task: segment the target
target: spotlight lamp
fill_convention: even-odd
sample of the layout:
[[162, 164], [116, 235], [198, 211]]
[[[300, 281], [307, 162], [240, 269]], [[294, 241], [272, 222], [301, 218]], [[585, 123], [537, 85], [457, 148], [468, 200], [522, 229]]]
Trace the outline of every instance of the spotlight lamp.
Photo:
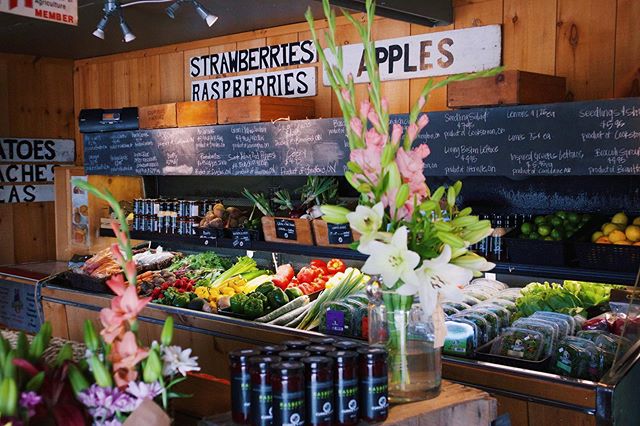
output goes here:
[[194, 6], [197, 13], [206, 23], [210, 28], [218, 19], [218, 17], [212, 13], [196, 0], [177, 0], [169, 6], [166, 10], [167, 15], [173, 19], [175, 19], [175, 13], [180, 7], [184, 3], [190, 3]]

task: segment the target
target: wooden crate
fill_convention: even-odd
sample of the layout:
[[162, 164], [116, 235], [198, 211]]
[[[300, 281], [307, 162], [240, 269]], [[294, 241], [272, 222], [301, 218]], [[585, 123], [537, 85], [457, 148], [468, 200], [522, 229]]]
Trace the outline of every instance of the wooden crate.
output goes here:
[[298, 99], [279, 97], [252, 96], [254, 97], [249, 97], [222, 99], [218, 101], [218, 124], [240, 123], [272, 121], [281, 118], [288, 118], [294, 120], [298, 119], [315, 118], [315, 104], [314, 100], [308, 99]]
[[202, 101], [180, 102], [176, 103], [177, 121], [177, 127], [183, 127], [211, 125], [217, 124], [217, 100], [210, 100], [208, 101]]
[[293, 244], [310, 245], [314, 245], [313, 235], [311, 227], [311, 221], [304, 219], [299, 219], [279, 217], [263, 217], [261, 221], [266, 242], [277, 242]]
[[566, 78], [515, 70], [507, 70], [495, 76], [466, 81], [455, 82], [448, 85], [447, 98], [447, 104], [449, 108], [456, 108], [501, 105], [534, 104], [560, 102], [565, 100], [566, 84]]
[[147, 129], [168, 128], [177, 127], [177, 122], [176, 103], [169, 103], [165, 104], [162, 104], [138, 107], [139, 115], [139, 129]]
[[[337, 225], [332, 225], [321, 219], [314, 219], [312, 222], [314, 236], [316, 245], [320, 246], [348, 248], [353, 241], [358, 241], [360, 234], [350, 228], [348, 224], [345, 224], [346, 229], [336, 229]], [[337, 242], [339, 237], [344, 237], [344, 243]], [[329, 227], [333, 228], [330, 236]]]

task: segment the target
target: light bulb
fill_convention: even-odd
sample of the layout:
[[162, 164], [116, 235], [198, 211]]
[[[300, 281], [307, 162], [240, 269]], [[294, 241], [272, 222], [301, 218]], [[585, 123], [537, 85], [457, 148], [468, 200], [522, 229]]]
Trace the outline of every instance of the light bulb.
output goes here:
[[125, 19], [121, 17], [120, 22], [120, 27], [123, 34], [124, 42], [128, 43], [134, 40], [135, 40], [136, 36], [132, 33], [130, 29], [124, 20]]

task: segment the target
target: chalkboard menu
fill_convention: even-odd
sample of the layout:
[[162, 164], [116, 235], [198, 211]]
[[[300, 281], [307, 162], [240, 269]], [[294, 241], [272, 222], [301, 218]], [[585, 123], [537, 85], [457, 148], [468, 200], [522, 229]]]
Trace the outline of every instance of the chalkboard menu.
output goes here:
[[[429, 124], [420, 134], [416, 143], [428, 143], [431, 153], [425, 160], [424, 172], [426, 176], [506, 176], [513, 177], [542, 176], [635, 175], [640, 173], [640, 97], [610, 100], [447, 111], [429, 113]], [[343, 175], [349, 156], [349, 150], [342, 118], [282, 122], [114, 132], [84, 135], [86, 173], [109, 175], [225, 175], [248, 176], [275, 175]], [[406, 124], [408, 115], [394, 115], [391, 122]]]

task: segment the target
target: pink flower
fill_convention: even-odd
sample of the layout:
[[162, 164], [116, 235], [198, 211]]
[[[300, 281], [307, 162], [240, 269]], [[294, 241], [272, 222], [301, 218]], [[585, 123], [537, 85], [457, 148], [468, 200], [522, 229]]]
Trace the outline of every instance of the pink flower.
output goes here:
[[121, 297], [112, 299], [112, 308], [118, 313], [123, 316], [124, 319], [130, 321], [134, 320], [138, 315], [150, 301], [152, 297], [142, 298], [138, 298], [135, 286], [129, 286]]
[[350, 121], [350, 127], [353, 132], [360, 137], [362, 137], [363, 131], [363, 126], [362, 122], [359, 118], [355, 117], [353, 117]]
[[119, 246], [116, 242], [111, 245], [111, 252], [113, 256], [115, 261], [121, 266], [124, 262], [124, 258], [121, 251]]
[[350, 94], [348, 90], [344, 88], [341, 89], [341, 94], [346, 103], [350, 103], [351, 101], [351, 99]]
[[141, 361], [147, 357], [149, 351], [139, 347], [136, 340], [136, 337], [133, 332], [127, 331], [123, 336], [121, 340], [114, 341], [109, 358], [113, 364], [115, 384], [120, 388], [126, 387], [129, 383], [137, 378], [137, 374], [136, 367]]
[[402, 136], [403, 130], [402, 126], [400, 124], [396, 123], [397, 124], [394, 124], [392, 128], [391, 143], [396, 146], [399, 144]]
[[389, 208], [391, 216], [399, 220], [403, 220], [407, 221], [410, 220], [414, 210], [413, 195], [410, 195], [409, 199], [403, 205], [398, 208], [395, 202], [397, 194], [398, 189], [390, 189], [380, 198], [384, 206]]
[[360, 117], [362, 121], [365, 121], [367, 118], [371, 109], [371, 105], [369, 101], [367, 100], [363, 100], [360, 105]]
[[388, 112], [389, 108], [388, 100], [386, 98], [382, 98], [381, 103], [382, 110], [385, 112]]
[[368, 114], [367, 117], [369, 121], [374, 125], [372, 126], [379, 127], [380, 125], [380, 118], [376, 112], [372, 109], [371, 109]]
[[[355, 149], [350, 152], [350, 160], [358, 164], [363, 171], [365, 176], [375, 185], [377, 184], [381, 171], [381, 159], [382, 149], [380, 145], [368, 144], [366, 148], [362, 149]], [[363, 176], [355, 175], [357, 180]]]
[[127, 285], [122, 274], [118, 274], [113, 276], [108, 280], [107, 279], [107, 284], [112, 291], [118, 296], [122, 296], [127, 287]]
[[421, 111], [422, 109], [426, 103], [426, 100], [424, 96], [420, 96], [418, 100], [418, 106]]
[[124, 320], [123, 317], [110, 308], [103, 308], [100, 312], [99, 318], [104, 328], [102, 329], [100, 333], [107, 344], [113, 343], [116, 338], [125, 332]]
[[105, 308], [101, 310], [100, 315], [101, 322], [104, 328], [101, 330], [101, 334], [107, 343], [111, 343], [124, 332], [124, 321], [133, 322], [141, 311], [151, 299], [150, 297], [146, 298], [138, 298], [135, 286], [127, 286], [121, 274], [119, 274], [110, 279], [107, 283], [116, 295], [111, 302], [111, 308]]
[[399, 149], [396, 155], [396, 162], [404, 183], [408, 183], [410, 191], [409, 199], [413, 200], [413, 196], [417, 196], [419, 203], [429, 193], [426, 184], [426, 180], [423, 171], [424, 164], [422, 160], [430, 154], [430, 148], [425, 144], [422, 144], [408, 152], [403, 149]]
[[422, 114], [419, 118], [416, 123], [413, 123], [409, 125], [407, 130], [409, 138], [412, 143], [416, 139], [420, 131], [428, 124], [429, 120], [427, 114]]
[[419, 130], [422, 130], [429, 122], [429, 120], [427, 114], [422, 114], [417, 121], [417, 123]]
[[136, 266], [134, 260], [130, 260], [125, 263], [125, 274], [130, 283], [131, 284], [134, 280], [137, 274]]
[[120, 241], [126, 241], [127, 239], [126, 234], [121, 230], [120, 223], [116, 220], [115, 219], [111, 221], [111, 227], [114, 233], [116, 238]]
[[375, 128], [370, 128], [365, 135], [365, 140], [367, 147], [373, 147], [382, 149], [387, 139], [386, 135], [382, 135], [375, 130]]

